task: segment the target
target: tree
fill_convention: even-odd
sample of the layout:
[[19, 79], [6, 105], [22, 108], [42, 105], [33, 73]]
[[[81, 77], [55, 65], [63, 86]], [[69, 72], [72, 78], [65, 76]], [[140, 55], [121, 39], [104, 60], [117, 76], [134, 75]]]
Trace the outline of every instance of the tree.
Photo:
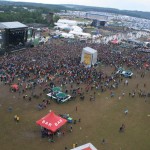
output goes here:
[[56, 22], [60, 19], [60, 16], [56, 15], [53, 16], [53, 21]]

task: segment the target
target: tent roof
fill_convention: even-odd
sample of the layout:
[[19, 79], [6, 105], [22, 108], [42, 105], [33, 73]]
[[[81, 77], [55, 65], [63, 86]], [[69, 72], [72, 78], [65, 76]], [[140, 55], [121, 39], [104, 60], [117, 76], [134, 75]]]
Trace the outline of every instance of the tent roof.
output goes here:
[[59, 98], [66, 98], [67, 96], [67, 94], [62, 92], [58, 93], [56, 96]]
[[14, 84], [10, 86], [14, 89], [18, 89], [20, 87], [16, 84]]
[[51, 112], [44, 117], [37, 121], [36, 122], [37, 124], [53, 132], [57, 131], [60, 127], [64, 125], [67, 121], [66, 119], [62, 118], [61, 117], [56, 115], [54, 112]]
[[119, 40], [112, 40], [111, 43], [116, 44], [120, 43], [117, 41]]
[[61, 36], [67, 38], [74, 38], [74, 35], [69, 33], [61, 33]]
[[73, 20], [61, 19], [60, 19], [56, 22], [58, 23], [62, 23], [75, 25], [77, 24], [77, 21]]
[[91, 36], [91, 34], [82, 32], [81, 31], [73, 30], [68, 33], [73, 34], [75, 35], [88, 37], [90, 38]]
[[72, 30], [75, 31], [79, 32], [83, 32], [83, 29], [78, 26], [72, 26]]
[[27, 26], [21, 23], [16, 21], [17, 22], [0, 22], [0, 28], [3, 29], [8, 29], [21, 28], [27, 28]]
[[93, 150], [89, 147], [85, 148], [82, 150]]
[[93, 49], [89, 47], [86, 47], [82, 49], [86, 51], [86, 52], [93, 53], [97, 53], [97, 50]]
[[90, 143], [86, 143], [88, 144], [85, 144], [81, 146], [77, 147], [73, 149], [70, 150], [98, 150]]
[[61, 88], [59, 87], [55, 87], [51, 90], [53, 90], [53, 92], [60, 92], [61, 90]]

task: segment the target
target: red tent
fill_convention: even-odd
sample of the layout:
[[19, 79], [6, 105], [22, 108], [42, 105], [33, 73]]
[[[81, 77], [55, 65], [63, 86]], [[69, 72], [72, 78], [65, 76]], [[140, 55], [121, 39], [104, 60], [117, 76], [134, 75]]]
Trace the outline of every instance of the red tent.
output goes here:
[[81, 150], [93, 150], [89, 147], [88, 147], [84, 149]]
[[36, 122], [37, 124], [53, 132], [57, 131], [57, 130], [67, 122], [67, 120], [62, 118], [61, 117], [56, 115], [54, 112], [51, 112], [44, 117], [37, 121]]
[[148, 68], [150, 65], [147, 63], [145, 63], [144, 66], [146, 68]]
[[19, 89], [19, 86], [17, 84], [13, 84], [12, 86], [11, 84], [11, 88], [17, 90]]
[[111, 43], [114, 44], [118, 44], [119, 43], [118, 40], [112, 40]]

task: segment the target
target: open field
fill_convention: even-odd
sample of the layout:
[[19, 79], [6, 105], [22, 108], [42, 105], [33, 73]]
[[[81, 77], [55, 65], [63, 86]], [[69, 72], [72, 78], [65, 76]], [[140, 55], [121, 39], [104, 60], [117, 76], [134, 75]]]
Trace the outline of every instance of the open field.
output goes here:
[[[129, 96], [129, 92], [130, 92], [138, 88], [146, 91], [146, 92], [150, 92], [150, 72], [147, 72], [145, 77], [143, 78], [140, 77], [140, 72], [135, 78], [135, 75], [132, 79], [128, 79], [129, 85], [124, 85], [125, 78], [118, 89], [114, 90], [115, 96], [111, 99], [109, 90], [103, 93], [96, 91], [96, 101], [89, 101], [90, 94], [94, 92], [93, 90], [85, 94], [85, 101], [81, 101], [78, 97], [76, 100], [72, 101], [62, 104], [58, 104], [53, 102], [46, 108], [40, 111], [36, 109], [37, 105], [47, 96], [44, 94], [38, 99], [34, 99], [30, 102], [27, 100], [23, 100], [22, 96], [17, 93], [13, 93], [9, 91], [8, 85], [4, 85], [0, 81], [0, 116], [1, 120], [0, 125], [0, 150], [41, 150], [45, 149], [54, 150], [64, 150], [65, 145], [70, 149], [73, 143], [77, 143], [79, 145], [90, 142], [99, 150], [150, 150], [150, 117], [147, 116], [150, 115], [150, 98], [140, 98], [137, 93], [134, 98]], [[81, 122], [73, 125], [73, 133], [67, 132], [67, 130], [69, 125], [64, 126], [66, 132], [64, 136], [60, 137], [54, 137], [55, 143], [49, 143], [47, 138], [41, 138], [40, 131], [40, 127], [36, 125], [36, 121], [45, 115], [50, 111], [48, 110], [53, 110], [57, 114], [69, 113], [72, 118], [77, 120], [81, 117]], [[119, 127], [123, 124], [125, 124], [125, 133], [118, 133]], [[14, 115], [20, 115], [20, 122], [16, 123], [14, 120]], [[109, 73], [111, 72], [111, 68], [102, 66], [103, 71]], [[123, 114], [125, 109], [128, 109], [129, 111], [128, 115]], [[8, 106], [13, 108], [13, 112], [8, 112]], [[36, 93], [40, 93], [41, 87], [36, 88]], [[105, 138], [106, 142], [105, 144], [101, 144], [102, 138]], [[122, 92], [124, 92], [126, 96], [122, 97]], [[75, 110], [76, 106], [79, 107], [77, 111]], [[137, 83], [140, 85], [136, 88]], [[146, 83], [146, 87], [144, 87], [144, 83]], [[26, 93], [29, 94], [30, 90]], [[119, 101], [119, 96], [121, 98]]]

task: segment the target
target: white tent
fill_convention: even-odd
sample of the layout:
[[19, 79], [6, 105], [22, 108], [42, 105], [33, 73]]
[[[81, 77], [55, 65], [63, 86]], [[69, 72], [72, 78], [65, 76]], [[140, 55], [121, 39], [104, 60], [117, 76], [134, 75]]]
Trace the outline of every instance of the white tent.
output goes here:
[[72, 150], [98, 150], [90, 143], [86, 143], [88, 144], [85, 144], [81, 146], [71, 149]]
[[57, 23], [66, 24], [73, 26], [76, 26], [77, 25], [77, 21], [73, 20], [61, 19], [60, 18], [57, 22]]
[[83, 32], [83, 29], [78, 26], [72, 26], [72, 30], [75, 31], [79, 32]]
[[81, 57], [81, 63], [84, 63], [86, 66], [91, 67], [91, 65], [94, 65], [97, 61], [97, 50], [95, 50], [89, 47], [87, 47], [83, 48], [83, 49]]
[[61, 37], [68, 38], [74, 38], [74, 35], [72, 34], [66, 33], [62, 32], [64, 33], [61, 33]]
[[74, 34], [74, 35], [86, 38], [91, 38], [91, 34], [82, 32], [75, 31], [71, 31], [68, 33], [73, 34]]
[[56, 29], [60, 29], [58, 28], [66, 30], [71, 30], [71, 27], [67, 24], [56, 24], [54, 25], [58, 25], [53, 28]]

